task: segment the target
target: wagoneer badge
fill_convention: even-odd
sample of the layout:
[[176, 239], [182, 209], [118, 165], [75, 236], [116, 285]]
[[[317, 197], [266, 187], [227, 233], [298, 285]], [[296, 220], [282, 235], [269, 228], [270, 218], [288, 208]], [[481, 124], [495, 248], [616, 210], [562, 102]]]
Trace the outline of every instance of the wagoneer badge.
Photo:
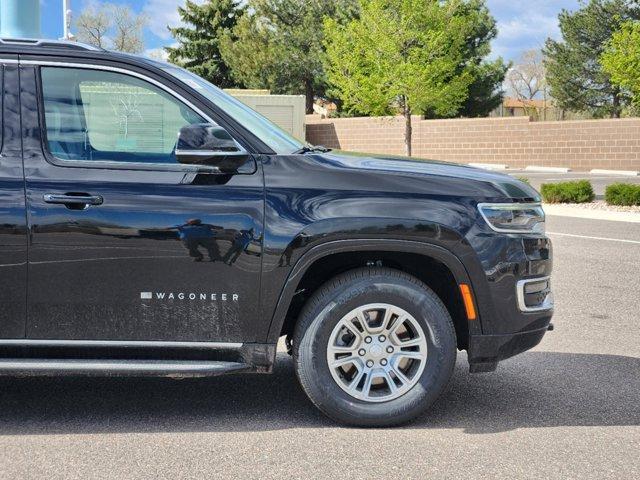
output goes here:
[[139, 297], [143, 300], [157, 300], [161, 301], [166, 300], [177, 300], [184, 301], [182, 300], [197, 301], [232, 301], [236, 302], [240, 299], [238, 294], [219, 293], [210, 293], [178, 292], [180, 293], [172, 292], [141, 292]]

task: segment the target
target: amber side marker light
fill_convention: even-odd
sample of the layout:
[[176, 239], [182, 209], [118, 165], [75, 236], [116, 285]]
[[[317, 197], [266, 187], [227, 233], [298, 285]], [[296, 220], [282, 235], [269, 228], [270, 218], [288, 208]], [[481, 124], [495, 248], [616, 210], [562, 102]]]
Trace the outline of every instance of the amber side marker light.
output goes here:
[[472, 296], [470, 287], [466, 284], [460, 284], [459, 286], [462, 296], [468, 320], [476, 320], [477, 316]]

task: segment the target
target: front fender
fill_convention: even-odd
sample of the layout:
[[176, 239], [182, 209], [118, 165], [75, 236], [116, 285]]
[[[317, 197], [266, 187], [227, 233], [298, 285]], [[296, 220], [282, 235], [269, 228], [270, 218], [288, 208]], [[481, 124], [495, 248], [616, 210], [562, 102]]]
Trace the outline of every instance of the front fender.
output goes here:
[[[412, 253], [427, 256], [444, 264], [452, 273], [457, 283], [466, 283], [474, 287], [474, 283], [460, 259], [445, 247], [424, 241], [396, 239], [381, 239], [360, 238], [356, 239], [347, 239], [324, 242], [314, 246], [301, 255], [291, 270], [282, 288], [272, 315], [267, 339], [268, 343], [277, 342], [290, 305], [300, 281], [309, 268], [316, 262], [331, 255], [341, 253], [369, 251], [378, 251]], [[481, 333], [480, 321], [469, 322], [469, 333]]]

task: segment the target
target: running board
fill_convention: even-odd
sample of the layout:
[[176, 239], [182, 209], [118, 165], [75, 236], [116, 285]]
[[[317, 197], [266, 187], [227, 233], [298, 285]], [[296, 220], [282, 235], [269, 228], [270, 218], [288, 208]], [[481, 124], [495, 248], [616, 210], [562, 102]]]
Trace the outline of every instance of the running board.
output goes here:
[[207, 377], [221, 375], [229, 373], [238, 373], [252, 371], [250, 365], [244, 363], [216, 361], [181, 361], [149, 360], [100, 360], [56, 359], [0, 359], [0, 376], [57, 376], [66, 375], [89, 376], [147, 376], [181, 378], [194, 377]]

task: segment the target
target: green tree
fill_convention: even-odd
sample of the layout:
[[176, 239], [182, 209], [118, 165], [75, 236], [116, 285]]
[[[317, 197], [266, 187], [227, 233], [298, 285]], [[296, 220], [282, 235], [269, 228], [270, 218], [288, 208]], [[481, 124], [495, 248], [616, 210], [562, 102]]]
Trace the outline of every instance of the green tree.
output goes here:
[[412, 113], [430, 111], [436, 115], [449, 116], [457, 113], [468, 96], [469, 88], [474, 79], [472, 69], [459, 69], [464, 60], [465, 40], [464, 22], [451, 7], [455, 2], [435, 0], [367, 0], [362, 2], [360, 17], [342, 25], [330, 18], [325, 21], [327, 55], [329, 67], [328, 78], [347, 110], [354, 110], [376, 115], [394, 114], [401, 111], [405, 119], [405, 145], [407, 156], [412, 154]]
[[234, 78], [250, 88], [268, 88], [275, 93], [304, 94], [306, 98], [306, 112], [313, 113], [314, 96], [324, 94], [326, 86], [325, 70], [323, 62], [324, 42], [323, 19], [328, 16], [341, 23], [357, 14], [357, 0], [249, 0], [248, 5], [248, 14], [240, 20], [233, 30], [226, 33], [221, 43], [222, 58], [231, 68]]
[[552, 95], [560, 109], [578, 112], [587, 112], [597, 117], [609, 116], [618, 118], [628, 100], [619, 86], [613, 84], [607, 72], [603, 70], [600, 59], [605, 47], [615, 31], [619, 30], [622, 23], [627, 20], [640, 18], [640, 10], [636, 1], [624, 0], [583, 0], [580, 9], [574, 12], [563, 10], [559, 17], [562, 41], [547, 40], [545, 49], [547, 76]]
[[475, 79], [469, 87], [468, 96], [462, 107], [458, 113], [458, 116], [470, 118], [481, 117], [486, 117], [495, 110], [502, 104], [505, 92], [502, 87], [506, 74], [509, 70], [510, 64], [504, 62], [503, 58], [499, 58], [491, 62], [484, 61], [475, 67], [474, 74]]
[[498, 32], [495, 18], [491, 14], [484, 0], [462, 0], [449, 3], [459, 21], [465, 38], [463, 54], [464, 61], [460, 64], [456, 73], [458, 74], [465, 70], [473, 72], [474, 80], [469, 87], [469, 96], [455, 116], [474, 117], [486, 117], [501, 104], [504, 96], [502, 87], [509, 65], [501, 57], [489, 62], [486, 58], [491, 52], [491, 43], [496, 37]]
[[[182, 66], [222, 88], [237, 86], [237, 82], [232, 77], [229, 66], [222, 57], [220, 50], [220, 42], [223, 35], [228, 34], [246, 14], [246, 7], [238, 0], [208, 0], [202, 4], [197, 4], [191, 0], [187, 0], [184, 6], [177, 9], [185, 26], [168, 28], [179, 44], [175, 47], [166, 47], [169, 57], [169, 61]], [[230, 40], [235, 42], [235, 37], [231, 35]]]
[[630, 21], [623, 24], [620, 30], [614, 34], [605, 51], [602, 57], [602, 64], [606, 73], [610, 75], [612, 83], [623, 89], [627, 89], [633, 96], [635, 106], [640, 106], [640, 21]]

